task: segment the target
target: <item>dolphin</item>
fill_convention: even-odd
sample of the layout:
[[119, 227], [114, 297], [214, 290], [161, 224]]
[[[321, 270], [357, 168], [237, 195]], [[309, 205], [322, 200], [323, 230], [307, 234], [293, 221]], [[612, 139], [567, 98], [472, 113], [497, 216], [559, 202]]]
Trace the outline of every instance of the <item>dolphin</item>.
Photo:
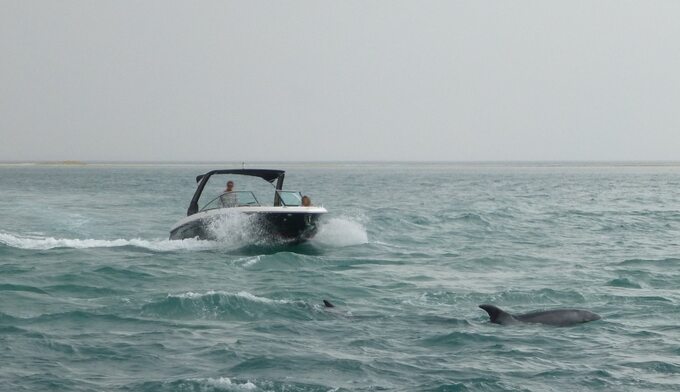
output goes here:
[[535, 323], [556, 326], [567, 326], [602, 319], [599, 315], [586, 310], [570, 309], [558, 309], [539, 311], [516, 315], [512, 315], [493, 305], [488, 304], [479, 305], [479, 307], [487, 312], [490, 318], [490, 322], [503, 325], [509, 325], [525, 323]]
[[332, 303], [324, 299], [323, 302], [325, 307], [327, 308], [331, 308], [335, 307]]

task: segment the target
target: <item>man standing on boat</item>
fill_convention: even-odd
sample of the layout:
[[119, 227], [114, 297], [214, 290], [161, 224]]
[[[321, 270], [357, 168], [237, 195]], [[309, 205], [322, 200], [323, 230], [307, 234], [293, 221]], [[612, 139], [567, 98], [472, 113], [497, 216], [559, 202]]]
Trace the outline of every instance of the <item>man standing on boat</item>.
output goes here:
[[236, 207], [238, 204], [237, 194], [233, 192], [234, 182], [230, 180], [226, 183], [226, 188], [223, 195], [221, 196], [221, 200], [224, 207]]

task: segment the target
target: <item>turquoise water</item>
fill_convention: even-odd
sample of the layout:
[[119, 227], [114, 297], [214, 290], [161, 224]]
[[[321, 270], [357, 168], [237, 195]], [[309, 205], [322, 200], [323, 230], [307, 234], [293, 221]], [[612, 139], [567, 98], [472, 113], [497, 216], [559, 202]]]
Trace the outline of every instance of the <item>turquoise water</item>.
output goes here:
[[[169, 228], [184, 214], [195, 187], [194, 177], [214, 167], [197, 165], [0, 166], [0, 391], [487, 391], [678, 390], [680, 376], [680, 165], [442, 164], [285, 164], [257, 165], [287, 170], [285, 188], [301, 190], [330, 211], [315, 241], [290, 248], [249, 243], [245, 228], [230, 226], [219, 242], [167, 240]], [[557, 307], [585, 308], [603, 316], [600, 321], [564, 328], [530, 325], [505, 327], [489, 323], [480, 303], [493, 303], [513, 313]], [[337, 307], [325, 310], [321, 299], [329, 299]]]

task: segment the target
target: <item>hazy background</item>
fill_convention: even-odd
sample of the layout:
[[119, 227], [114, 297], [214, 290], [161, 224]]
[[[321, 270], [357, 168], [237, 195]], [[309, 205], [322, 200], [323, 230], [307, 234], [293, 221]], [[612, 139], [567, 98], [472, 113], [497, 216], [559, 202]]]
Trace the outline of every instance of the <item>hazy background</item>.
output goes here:
[[680, 147], [680, 1], [216, 1], [0, 1], [0, 161], [45, 160], [227, 160], [455, 160], [676, 160]]

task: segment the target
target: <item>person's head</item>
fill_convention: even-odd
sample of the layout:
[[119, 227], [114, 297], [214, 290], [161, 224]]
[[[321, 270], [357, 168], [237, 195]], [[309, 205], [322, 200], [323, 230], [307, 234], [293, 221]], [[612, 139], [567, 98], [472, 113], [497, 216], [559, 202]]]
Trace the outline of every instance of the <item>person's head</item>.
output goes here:
[[307, 196], [306, 195], [302, 197], [301, 201], [301, 205], [306, 207], [311, 206], [311, 199]]
[[231, 192], [233, 189], [234, 184], [233, 181], [229, 180], [226, 185], [226, 191]]

